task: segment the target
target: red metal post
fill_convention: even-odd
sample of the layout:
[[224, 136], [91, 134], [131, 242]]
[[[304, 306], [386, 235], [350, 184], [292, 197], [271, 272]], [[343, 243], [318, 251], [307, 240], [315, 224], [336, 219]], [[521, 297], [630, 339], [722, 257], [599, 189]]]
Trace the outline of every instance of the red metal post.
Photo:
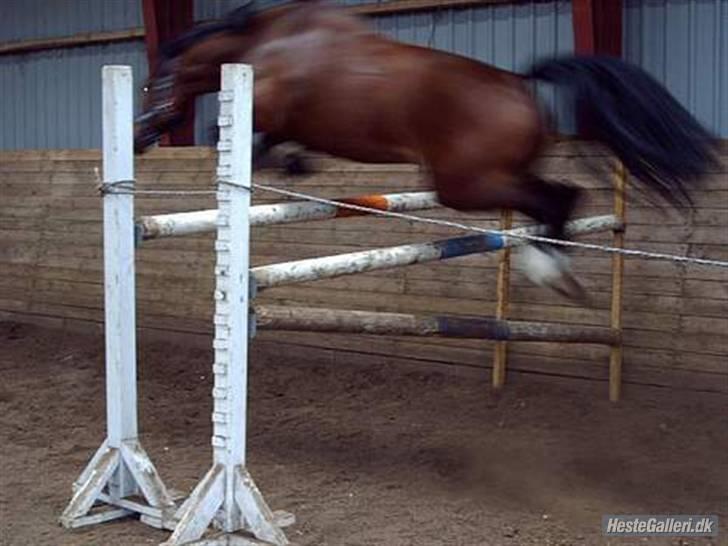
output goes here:
[[572, 0], [572, 11], [575, 45], [575, 53], [585, 55], [600, 54], [616, 56], [621, 56], [622, 50], [622, 0]]
[[572, 18], [574, 34], [575, 49], [575, 53], [583, 55], [595, 54], [595, 45], [594, 12], [594, 0], [572, 0]]
[[621, 57], [622, 53], [622, 37], [623, 5], [622, 0], [595, 0], [594, 5], [595, 45], [597, 53], [614, 56]]
[[[145, 29], [145, 39], [149, 69], [151, 73], [157, 65], [160, 45], [172, 39], [193, 26], [193, 0], [143, 0], [142, 4]], [[194, 145], [194, 120], [195, 114], [194, 103], [186, 109], [183, 121], [173, 129], [161, 141], [161, 145], [186, 146]]]

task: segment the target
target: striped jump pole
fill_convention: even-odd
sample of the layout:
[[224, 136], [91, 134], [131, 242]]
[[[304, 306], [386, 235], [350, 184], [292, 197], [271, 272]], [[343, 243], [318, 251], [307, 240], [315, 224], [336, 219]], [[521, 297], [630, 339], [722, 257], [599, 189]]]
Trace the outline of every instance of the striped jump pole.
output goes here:
[[[423, 243], [412, 244], [369, 250], [262, 266], [251, 269], [252, 279], [257, 290], [277, 286], [354, 274], [377, 270], [447, 259], [527, 244], [527, 240], [517, 236], [543, 233], [544, 227], [536, 225], [523, 227], [507, 231], [503, 235], [495, 234], [479, 234]], [[575, 220], [568, 223], [565, 231], [571, 235], [584, 234], [613, 229], [619, 225], [619, 220], [613, 215], [606, 215]]]
[[[366, 212], [342, 208], [328, 204], [306, 201], [252, 206], [250, 210], [250, 226], [259, 226], [358, 216], [367, 216]], [[215, 231], [218, 214], [218, 209], [206, 210], [141, 217], [136, 226], [136, 237], [138, 241]], [[338, 202], [366, 207], [382, 211], [403, 212], [430, 209], [440, 207], [434, 192], [411, 192], [407, 193], [375, 194], [338, 199]]]
[[510, 321], [491, 318], [480, 318], [445, 316], [429, 316], [409, 314], [300, 307], [256, 305], [253, 313], [255, 329], [383, 335], [462, 338], [507, 341], [545, 341], [575, 343], [590, 343], [614, 346], [619, 343], [619, 332], [606, 327], [525, 321]]

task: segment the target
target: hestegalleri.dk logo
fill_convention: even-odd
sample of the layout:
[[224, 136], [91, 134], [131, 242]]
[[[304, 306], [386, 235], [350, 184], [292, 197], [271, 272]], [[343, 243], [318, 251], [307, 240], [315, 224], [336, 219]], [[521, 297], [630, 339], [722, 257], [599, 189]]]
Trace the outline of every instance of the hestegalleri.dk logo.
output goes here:
[[605, 536], [646, 536], [714, 537], [718, 536], [718, 516], [714, 515], [604, 515], [602, 519], [602, 531]]

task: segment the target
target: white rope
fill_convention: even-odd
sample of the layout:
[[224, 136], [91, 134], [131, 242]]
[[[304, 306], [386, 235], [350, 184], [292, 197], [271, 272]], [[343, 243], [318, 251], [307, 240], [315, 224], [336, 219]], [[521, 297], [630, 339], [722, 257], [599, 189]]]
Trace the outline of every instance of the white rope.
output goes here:
[[113, 182], [105, 182], [96, 186], [101, 194], [134, 195], [165, 196], [170, 197], [177, 196], [200, 195], [212, 195], [216, 194], [216, 190], [181, 190], [176, 189], [168, 190], [141, 190], [134, 187], [135, 180], [124, 180]]
[[[206, 195], [215, 195], [218, 190], [195, 190], [173, 189], [167, 190], [147, 189], [139, 189], [135, 187], [135, 180], [122, 180], [111, 182], [102, 182], [98, 184], [97, 189], [102, 194], [135, 195], [162, 196], [173, 197], [173, 196]], [[222, 180], [217, 180], [217, 186], [231, 186], [238, 187], [239, 185], [233, 182]]]
[[[109, 182], [102, 182], [99, 168], [95, 166], [94, 172], [97, 183], [97, 190], [102, 194], [133, 195], [153, 195], [170, 197], [177, 196], [202, 195], [214, 195], [218, 192], [215, 190], [184, 190], [180, 189], [164, 190], [158, 190], [154, 189], [148, 190], [143, 190], [136, 188], [136, 179], [130, 179], [120, 180]], [[217, 180], [218, 185], [228, 184], [228, 182], [221, 180]]]
[[209, 195], [214, 195], [218, 193], [214, 190], [146, 190], [132, 189], [125, 187], [116, 188], [110, 187], [110, 183], [106, 183], [98, 188], [103, 193], [107, 193], [124, 195], [161, 196], [171, 197], [180, 196]]
[[508, 233], [501, 230], [484, 228], [446, 220], [426, 218], [398, 212], [386, 211], [363, 206], [328, 199], [290, 190], [279, 188], [258, 183], [253, 183], [252, 187], [282, 195], [370, 214], [400, 219], [415, 222], [443, 226], [467, 231], [515, 238], [567, 247], [579, 248], [642, 258], [700, 265], [728, 268], [728, 261], [700, 258], [695, 258], [670, 254], [644, 251], [635, 249], [627, 249], [589, 243], [549, 238], [537, 235]]

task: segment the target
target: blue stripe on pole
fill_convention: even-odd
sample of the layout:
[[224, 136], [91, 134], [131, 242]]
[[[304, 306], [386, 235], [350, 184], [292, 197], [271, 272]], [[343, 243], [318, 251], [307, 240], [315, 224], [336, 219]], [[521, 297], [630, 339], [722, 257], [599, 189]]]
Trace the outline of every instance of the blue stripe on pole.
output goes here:
[[476, 338], [498, 340], [508, 340], [510, 336], [510, 329], [508, 323], [498, 319], [479, 317], [467, 317], [435, 316], [438, 334], [450, 337], [469, 338]]
[[495, 251], [504, 248], [504, 240], [502, 236], [493, 234], [479, 234], [477, 235], [467, 236], [437, 241], [432, 244], [441, 251], [441, 258], [446, 259], [481, 252]]

